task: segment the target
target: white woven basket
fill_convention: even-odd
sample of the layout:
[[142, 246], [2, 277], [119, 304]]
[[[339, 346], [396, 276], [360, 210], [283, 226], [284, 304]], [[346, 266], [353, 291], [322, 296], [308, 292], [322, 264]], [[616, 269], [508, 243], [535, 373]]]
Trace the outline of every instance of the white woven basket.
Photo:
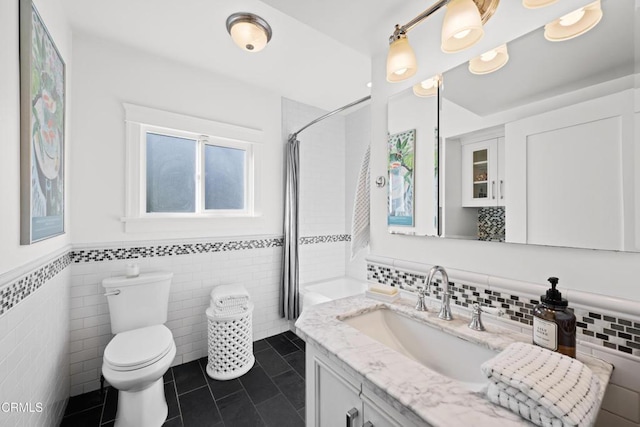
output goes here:
[[233, 315], [225, 315], [215, 314], [211, 307], [205, 311], [208, 318], [208, 362], [206, 370], [211, 379], [226, 380], [237, 378], [250, 370], [254, 363], [252, 332], [252, 319], [253, 305], [250, 301], [248, 310], [242, 313]]

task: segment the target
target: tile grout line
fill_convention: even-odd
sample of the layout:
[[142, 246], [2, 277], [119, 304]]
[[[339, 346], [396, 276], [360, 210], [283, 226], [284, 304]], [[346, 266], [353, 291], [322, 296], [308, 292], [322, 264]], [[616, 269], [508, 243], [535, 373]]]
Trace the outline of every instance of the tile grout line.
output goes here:
[[[198, 365], [200, 368], [201, 372], [204, 376], [206, 386], [209, 390], [210, 395], [221, 419], [221, 421], [223, 425], [223, 427], [227, 427], [223, 417], [217, 402], [214, 394], [210, 387], [208, 379], [208, 375], [206, 372], [206, 368], [202, 366], [202, 365], [198, 360]], [[208, 355], [207, 357], [207, 364], [208, 362]], [[235, 393], [230, 393], [233, 394]]]
[[[173, 381], [172, 381], [174, 385], [173, 386], [176, 398], [181, 424], [185, 425], [184, 424], [184, 421], [182, 415], [182, 411], [179, 396], [177, 390], [177, 385], [175, 380], [175, 376], [173, 372], [173, 367], [171, 367]], [[165, 399], [166, 401], [166, 397], [165, 395]], [[165, 422], [167, 421], [166, 419]]]
[[[265, 427], [270, 427], [256, 406], [243, 383], [240, 378], [243, 376], [239, 376], [238, 380], [243, 390], [249, 399], [250, 402], [256, 412], [256, 413], [262, 422]], [[254, 367], [256, 363], [264, 370], [261, 365], [257, 359], [255, 359], [254, 365]], [[265, 343], [267, 343], [270, 347], [270, 344], [265, 340], [267, 339], [263, 339]], [[233, 426], [228, 426], [231, 427]]]

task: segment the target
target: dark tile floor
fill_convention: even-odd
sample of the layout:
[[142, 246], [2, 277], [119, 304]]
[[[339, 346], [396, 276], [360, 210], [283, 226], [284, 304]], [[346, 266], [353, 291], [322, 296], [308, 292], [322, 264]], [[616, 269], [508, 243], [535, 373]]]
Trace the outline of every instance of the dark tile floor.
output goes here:
[[[304, 426], [305, 388], [304, 342], [291, 331], [254, 342], [255, 365], [249, 372], [237, 379], [226, 381], [213, 380], [206, 375], [206, 358], [173, 367], [165, 375], [165, 394], [168, 405], [169, 414], [164, 427], [245, 427], [291, 427]], [[113, 427], [117, 406], [117, 390], [108, 386], [104, 397], [99, 390], [70, 398], [60, 427]]]

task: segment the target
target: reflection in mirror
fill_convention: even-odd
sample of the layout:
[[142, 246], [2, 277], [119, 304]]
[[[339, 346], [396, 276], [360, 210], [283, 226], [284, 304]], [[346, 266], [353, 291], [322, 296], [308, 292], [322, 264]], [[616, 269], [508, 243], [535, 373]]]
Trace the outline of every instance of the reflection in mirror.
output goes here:
[[495, 72], [481, 75], [471, 73], [467, 63], [444, 73], [440, 122], [441, 150], [441, 180], [442, 236], [447, 237], [611, 250], [639, 251], [640, 247], [640, 165], [640, 117], [634, 52], [634, 21], [639, 21], [636, 0], [602, 0], [603, 18], [592, 30], [572, 39], [560, 42], [548, 42], [543, 27], [508, 43], [509, 61]]
[[437, 145], [438, 113], [438, 90], [439, 76], [436, 79], [425, 83], [415, 91], [410, 88], [390, 98], [388, 104], [388, 168], [389, 172], [388, 185], [388, 228], [390, 233], [430, 236], [438, 236], [438, 164]]

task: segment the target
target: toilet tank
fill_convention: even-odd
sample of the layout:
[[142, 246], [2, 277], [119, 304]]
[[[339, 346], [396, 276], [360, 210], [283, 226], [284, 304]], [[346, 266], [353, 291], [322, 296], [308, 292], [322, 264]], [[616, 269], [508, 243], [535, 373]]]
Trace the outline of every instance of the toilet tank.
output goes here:
[[106, 279], [102, 282], [107, 298], [111, 322], [111, 329], [113, 334], [144, 327], [162, 324], [167, 321], [168, 306], [170, 286], [173, 273], [169, 272], [152, 272], [141, 274], [135, 277], [120, 276]]

